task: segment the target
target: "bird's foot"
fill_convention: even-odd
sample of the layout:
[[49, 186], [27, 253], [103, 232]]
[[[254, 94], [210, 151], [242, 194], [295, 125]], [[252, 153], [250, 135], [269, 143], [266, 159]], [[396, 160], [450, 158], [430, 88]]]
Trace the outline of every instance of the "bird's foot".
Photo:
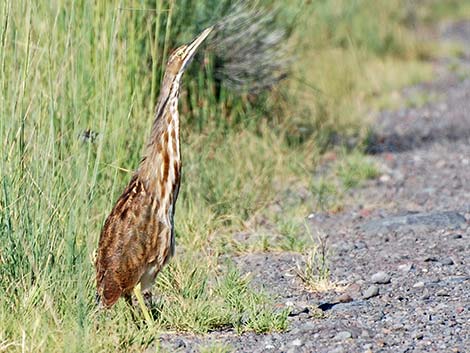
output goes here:
[[156, 318], [161, 314], [161, 312], [163, 305], [163, 301], [157, 296], [153, 295], [153, 293], [149, 290], [148, 290], [143, 293], [144, 302], [153, 317]]

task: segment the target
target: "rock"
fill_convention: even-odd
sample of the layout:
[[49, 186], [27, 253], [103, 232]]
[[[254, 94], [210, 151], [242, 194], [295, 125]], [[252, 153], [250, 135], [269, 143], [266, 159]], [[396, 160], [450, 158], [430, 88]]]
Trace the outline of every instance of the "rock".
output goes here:
[[453, 234], [451, 238], [454, 239], [461, 239], [463, 238], [462, 234], [456, 233], [458, 234]]
[[425, 262], [437, 262], [438, 260], [439, 259], [435, 256], [427, 256], [422, 260]]
[[337, 333], [334, 338], [335, 340], [340, 341], [346, 340], [352, 338], [352, 334], [348, 331], [342, 331], [338, 333]]
[[413, 267], [413, 264], [409, 263], [410, 264], [403, 264], [398, 266], [398, 270], [399, 270], [406, 273], [410, 272]]
[[291, 309], [289, 315], [291, 317], [298, 316], [301, 314], [308, 314], [310, 310], [309, 309], [308, 307], [291, 307]]
[[363, 241], [359, 241], [354, 244], [355, 249], [362, 250], [362, 249], [366, 249], [368, 248], [367, 244]]
[[290, 343], [293, 347], [294, 346], [298, 347], [302, 345], [302, 341], [300, 339], [296, 339], [294, 340]]
[[421, 282], [417, 282], [412, 286], [415, 288], [423, 288], [425, 284], [423, 283], [425, 282], [419, 281]]
[[446, 290], [442, 289], [436, 292], [437, 297], [438, 296], [449, 296], [448, 292]]
[[454, 265], [454, 262], [452, 258], [448, 257], [443, 259], [441, 259], [440, 262], [442, 265]]
[[445, 282], [450, 283], [460, 283], [468, 281], [470, 281], [470, 276], [451, 276], [445, 280]]
[[176, 339], [174, 343], [175, 348], [186, 348], [187, 346], [185, 341], [181, 339]]
[[391, 179], [390, 175], [386, 174], [384, 174], [380, 176], [379, 181], [382, 183], [388, 183]]
[[365, 299], [369, 299], [378, 295], [379, 295], [379, 289], [377, 286], [371, 285], [364, 293], [363, 298]]
[[353, 301], [353, 299], [349, 294], [345, 293], [344, 293], [343, 294], [337, 297], [336, 300], [339, 303], [348, 303]]
[[371, 281], [376, 284], [386, 284], [390, 283], [391, 277], [390, 275], [382, 271], [378, 272], [371, 276]]
[[425, 230], [448, 229], [456, 230], [466, 227], [466, 218], [458, 212], [447, 211], [445, 212], [413, 213], [403, 216], [394, 216], [368, 222], [362, 225], [361, 228], [364, 232], [371, 234], [386, 233], [401, 230]]

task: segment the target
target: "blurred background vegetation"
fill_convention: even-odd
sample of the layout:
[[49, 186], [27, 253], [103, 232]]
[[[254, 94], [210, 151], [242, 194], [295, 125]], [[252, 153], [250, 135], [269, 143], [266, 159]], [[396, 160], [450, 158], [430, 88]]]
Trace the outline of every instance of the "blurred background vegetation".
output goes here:
[[[470, 14], [468, 1], [447, 0], [263, 0], [241, 3], [230, 0], [177, 0], [67, 1], [3, 0], [0, 6], [0, 350], [18, 351], [79, 351], [140, 350], [151, 343], [157, 329], [203, 332], [227, 326], [260, 332], [285, 329], [285, 315], [271, 310], [269, 298], [251, 293], [244, 277], [232, 269], [220, 270], [220, 255], [272, 248], [303, 251], [304, 244], [270, 243], [270, 231], [295, 240], [298, 227], [290, 220], [303, 220], [310, 211], [334, 207], [325, 194], [341, 194], [335, 186], [312, 176], [325, 151], [355, 149], [351, 158], [346, 151], [339, 175], [356, 181], [345, 166], [356, 165], [372, 118], [377, 110], [399, 106], [398, 88], [432, 78], [431, 60], [440, 54], [438, 45], [422, 39], [423, 28], [445, 17]], [[195, 60], [184, 79], [180, 105], [184, 173], [176, 217], [178, 252], [171, 266], [161, 275], [157, 291], [165, 304], [156, 328], [136, 329], [124, 304], [102, 317], [94, 312], [93, 256], [102, 223], [139, 162], [143, 144], [148, 136], [165, 61], [172, 49], [196, 36], [203, 28], [221, 21], [226, 24]], [[261, 230], [269, 231], [260, 244], [249, 249], [232, 238], [233, 232]], [[312, 197], [288, 203], [281, 213], [272, 213], [272, 205], [281, 202], [281, 196], [299, 187]], [[241, 49], [228, 56], [229, 44]], [[368, 163], [366, 175], [375, 175]], [[241, 323], [242, 316], [251, 318]]]

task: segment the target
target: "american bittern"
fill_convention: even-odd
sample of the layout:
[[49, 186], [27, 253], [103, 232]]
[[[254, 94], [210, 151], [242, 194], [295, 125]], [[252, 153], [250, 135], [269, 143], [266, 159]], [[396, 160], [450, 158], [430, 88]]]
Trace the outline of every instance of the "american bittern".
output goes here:
[[122, 296], [129, 300], [133, 290], [146, 318], [151, 319], [140, 292], [149, 290], [159, 272], [172, 256], [175, 250], [174, 227], [175, 204], [179, 193], [181, 169], [178, 102], [181, 80], [183, 74], [198, 48], [212, 30], [212, 27], [205, 30], [193, 41], [176, 49], [169, 58], [161, 87], [156, 109], [156, 114], [151, 133], [143, 158], [136, 172], [106, 220], [100, 236], [96, 265], [97, 292], [102, 306], [109, 308]]

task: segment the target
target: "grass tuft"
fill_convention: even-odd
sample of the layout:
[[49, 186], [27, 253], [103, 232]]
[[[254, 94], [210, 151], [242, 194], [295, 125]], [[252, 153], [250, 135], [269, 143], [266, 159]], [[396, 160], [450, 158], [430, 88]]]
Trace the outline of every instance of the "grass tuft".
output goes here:
[[359, 186], [363, 181], [376, 178], [379, 174], [379, 171], [377, 167], [371, 159], [357, 152], [352, 154], [348, 155], [342, 160], [338, 163], [337, 168], [337, 173], [343, 185], [346, 189], [353, 188]]
[[315, 292], [327, 291], [333, 287], [333, 285], [330, 280], [330, 270], [328, 260], [328, 256], [327, 239], [324, 237], [319, 237], [316, 245], [310, 249], [306, 251], [303, 257], [303, 263], [297, 265], [297, 274], [307, 288]]

